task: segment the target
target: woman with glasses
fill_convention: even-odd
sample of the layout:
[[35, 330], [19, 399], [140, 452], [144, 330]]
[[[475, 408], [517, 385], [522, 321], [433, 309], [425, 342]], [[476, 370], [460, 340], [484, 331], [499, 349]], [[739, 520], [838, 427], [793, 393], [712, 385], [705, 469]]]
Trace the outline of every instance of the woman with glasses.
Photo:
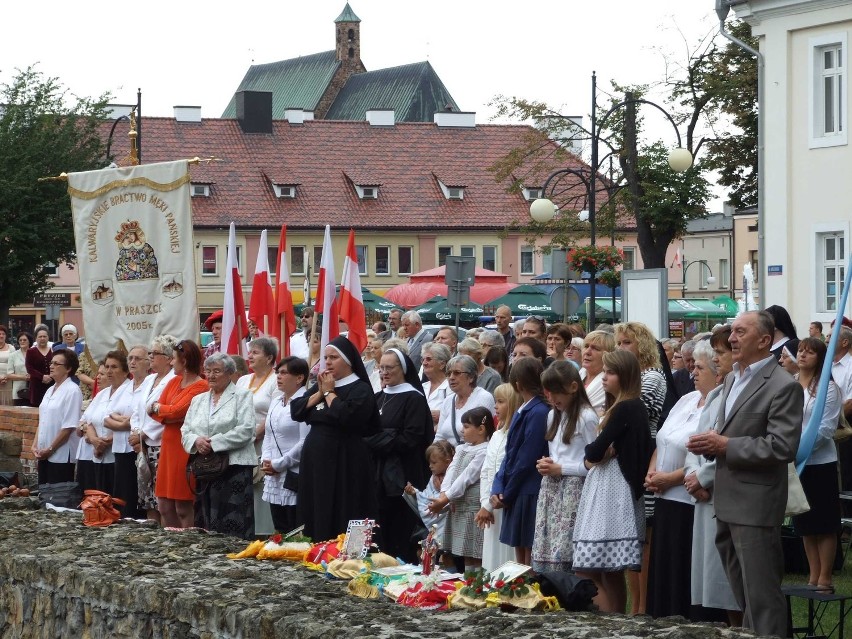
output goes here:
[[311, 427], [304, 443], [301, 456], [298, 498], [299, 512], [305, 524], [304, 534], [318, 541], [333, 539], [344, 532], [350, 519], [376, 518], [377, 510], [373, 466], [369, 449], [363, 439], [380, 431], [379, 415], [373, 391], [358, 351], [346, 337], [338, 336], [325, 348], [325, 367], [306, 394], [291, 401], [291, 415], [294, 420], [308, 423]]
[[165, 387], [175, 376], [171, 363], [175, 346], [178, 340], [169, 334], [155, 337], [147, 353], [150, 373], [143, 381], [139, 391], [135, 394], [134, 409], [131, 418], [131, 429], [130, 444], [137, 450], [141, 449], [145, 455], [150, 473], [150, 479], [139, 483], [138, 492], [139, 507], [145, 511], [148, 519], [160, 522], [159, 508], [154, 489], [158, 472], [163, 430], [165, 426], [148, 414], [148, 407], [159, 399]]
[[188, 454], [182, 446], [181, 429], [191, 401], [196, 396], [208, 390], [208, 383], [201, 376], [202, 353], [197, 345], [189, 340], [182, 340], [175, 345], [173, 365], [176, 377], [166, 384], [159, 399], [147, 407], [148, 414], [164, 426], [157, 479], [155, 487], [163, 527], [188, 528], [194, 525], [194, 481], [187, 479], [186, 469]]
[[493, 395], [484, 389], [477, 387], [477, 364], [469, 355], [458, 355], [449, 360], [447, 367], [447, 375], [451, 392], [442, 405], [440, 419], [434, 440], [446, 440], [455, 448], [463, 443], [462, 433], [464, 429], [460, 418], [465, 412], [480, 406], [487, 408], [493, 415], [495, 411], [495, 401]]
[[443, 403], [450, 391], [446, 373], [447, 365], [453, 354], [446, 345], [434, 342], [429, 342], [423, 345], [421, 352], [423, 373], [427, 380], [423, 384], [423, 391], [430, 409], [434, 431], [440, 419], [440, 410]]
[[183, 449], [188, 454], [208, 455], [212, 453], [228, 453], [228, 466], [222, 474], [203, 483], [200, 499], [205, 529], [247, 539], [255, 539], [253, 473], [258, 460], [254, 444], [256, 433], [255, 411], [251, 390], [236, 387], [230, 379], [236, 368], [233, 359], [225, 353], [216, 353], [205, 360], [204, 369], [209, 381], [209, 390], [192, 398], [181, 431]]
[[76, 438], [74, 434], [81, 413], [82, 396], [78, 386], [68, 380], [76, 372], [78, 365], [78, 356], [72, 351], [65, 350], [56, 352], [50, 364], [52, 385], [47, 391], [39, 407], [39, 421], [31, 451], [37, 460], [39, 485], [74, 481]]
[[403, 491], [407, 482], [420, 489], [426, 486], [430, 476], [424, 454], [434, 435], [432, 417], [415, 367], [408, 355], [395, 348], [387, 348], [382, 356], [379, 368], [384, 390], [376, 394], [381, 431], [365, 440], [373, 453], [375, 465], [375, 484], [378, 488], [379, 522], [382, 551], [394, 557], [399, 557], [410, 563], [417, 562], [416, 546], [412, 540], [412, 535], [420, 525], [418, 518], [403, 499]]

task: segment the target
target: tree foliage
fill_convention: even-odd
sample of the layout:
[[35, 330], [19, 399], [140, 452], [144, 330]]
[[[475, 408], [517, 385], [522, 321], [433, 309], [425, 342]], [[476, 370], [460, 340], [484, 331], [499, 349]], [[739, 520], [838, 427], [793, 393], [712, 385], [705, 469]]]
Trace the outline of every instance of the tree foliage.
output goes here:
[[49, 263], [74, 262], [75, 247], [70, 204], [66, 182], [38, 182], [39, 178], [66, 172], [92, 170], [105, 165], [105, 150], [98, 126], [105, 119], [106, 95], [96, 99], [71, 96], [56, 78], [46, 77], [33, 66], [24, 70], [18, 70], [11, 82], [0, 87], [0, 222], [0, 321], [7, 320], [9, 307], [31, 301], [34, 295], [50, 286], [44, 267]]
[[[705, 216], [711, 188], [705, 176], [711, 169], [718, 172], [720, 184], [731, 189], [730, 200], [738, 207], [756, 203], [757, 122], [756, 105], [756, 68], [753, 58], [733, 44], [722, 44], [715, 33], [707, 35], [691, 50], [685, 63], [674, 63], [667, 58], [667, 73], [662, 83], [668, 90], [666, 104], [682, 134], [683, 144], [695, 157], [694, 166], [681, 175], [668, 168], [667, 149], [673, 147], [673, 140], [641, 142], [642, 117], [662, 117], [651, 107], [629, 104], [642, 99], [648, 87], [613, 85], [613, 96], [608, 105], [598, 104], [598, 118], [614, 107], [601, 132], [600, 157], [611, 152], [614, 164], [601, 163], [596, 192], [600, 234], [636, 226], [642, 259], [647, 268], [665, 267], [665, 252], [670, 243], [685, 233], [688, 221]], [[497, 106], [497, 117], [533, 121], [539, 131], [529, 142], [492, 166], [496, 179], [512, 178], [514, 188], [519, 188], [522, 175], [526, 184], [542, 184], [548, 173], [573, 162], [582, 165], [581, 159], [562, 148], [573, 139], [588, 139], [588, 131], [567, 125], [560, 115], [541, 102], [498, 96], [492, 104]], [[529, 240], [554, 232], [551, 245], [572, 245], [582, 237], [589, 226], [577, 223], [575, 212], [581, 208], [585, 186], [581, 180], [576, 180], [573, 188], [549, 189], [545, 196], [551, 198], [562, 213], [546, 224], [518, 222], [517, 227], [526, 233]], [[737, 37], [749, 41], [749, 26], [736, 22], [730, 29]]]

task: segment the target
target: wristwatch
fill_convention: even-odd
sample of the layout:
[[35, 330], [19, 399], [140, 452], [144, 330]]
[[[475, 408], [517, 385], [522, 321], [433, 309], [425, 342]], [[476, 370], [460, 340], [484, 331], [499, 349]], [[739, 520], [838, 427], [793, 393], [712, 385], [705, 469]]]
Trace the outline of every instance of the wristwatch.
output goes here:
[[328, 390], [324, 392], [323, 393], [323, 397], [325, 398], [330, 394], [334, 393], [336, 391], [332, 390]]

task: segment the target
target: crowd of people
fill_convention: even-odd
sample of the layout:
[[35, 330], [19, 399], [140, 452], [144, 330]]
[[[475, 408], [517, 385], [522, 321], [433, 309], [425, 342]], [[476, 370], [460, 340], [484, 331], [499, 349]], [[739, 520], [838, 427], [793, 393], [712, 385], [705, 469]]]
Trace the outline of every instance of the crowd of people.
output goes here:
[[[803, 427], [811, 421], [824, 360], [832, 357], [832, 382], [819, 421], [817, 441], [800, 478], [811, 510], [793, 519], [808, 558], [811, 588], [830, 593], [839, 520], [837, 451], [832, 437], [840, 419], [852, 410], [852, 328], [840, 325], [837, 351], [828, 354], [821, 325], [812, 325], [811, 336], [799, 340], [786, 310], [778, 306], [742, 315], [690, 340], [659, 339], [638, 321], [599, 326], [587, 333], [580, 324], [552, 324], [533, 316], [514, 323], [508, 307], [496, 309], [496, 329], [471, 329], [461, 341], [452, 326], [430, 334], [416, 312], [396, 310], [370, 329], [364, 353], [341, 335], [320, 351], [313, 308], [303, 310], [300, 329], [289, 339], [290, 356], [282, 358], [277, 341], [254, 332], [247, 344], [247, 373], [238, 373], [241, 358], [220, 353], [218, 338], [204, 351], [193, 341], [161, 334], [148, 344], [108, 353], [93, 376], [81, 369], [74, 326], [63, 326], [62, 341], [51, 347], [46, 326], [16, 337], [21, 350], [7, 347], [7, 330], [0, 325], [0, 382], [18, 384], [9, 392], [39, 407], [39, 430], [33, 447], [41, 483], [73, 481], [123, 498], [125, 516], [146, 517], [178, 529], [195, 525], [249, 539], [302, 526], [315, 541], [336, 538], [352, 519], [376, 519], [378, 546], [391, 555], [416, 563], [419, 543], [436, 524], [445, 556], [458, 569], [482, 567], [492, 571], [511, 558], [541, 572], [571, 570], [594, 581], [601, 610], [724, 621], [766, 634], [786, 634], [785, 603], [779, 587], [784, 567], [779, 535], [787, 499], [787, 466], [795, 457]], [[198, 481], [188, 469], [191, 459], [213, 455], [223, 457], [225, 469], [212, 479]], [[222, 316], [213, 315], [207, 324], [216, 339]]]

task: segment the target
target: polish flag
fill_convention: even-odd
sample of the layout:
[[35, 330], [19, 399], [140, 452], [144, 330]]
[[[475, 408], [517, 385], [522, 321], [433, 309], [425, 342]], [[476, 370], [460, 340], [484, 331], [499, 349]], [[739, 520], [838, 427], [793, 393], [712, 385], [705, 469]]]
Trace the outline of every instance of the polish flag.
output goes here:
[[286, 224], [281, 228], [276, 268], [277, 279], [276, 288], [276, 317], [274, 333], [278, 338], [283, 356], [286, 357], [290, 355], [290, 335], [297, 329], [292, 300], [292, 296], [289, 286], [289, 272], [286, 248]]
[[235, 225], [231, 222], [229, 232], [229, 240], [227, 253], [225, 290], [223, 308], [223, 319], [220, 352], [236, 355], [244, 355], [241, 336], [245, 336], [247, 332], [245, 309], [241, 279], [238, 269], [236, 250]]
[[348, 326], [348, 338], [355, 346], [359, 353], [364, 351], [367, 345], [366, 318], [361, 286], [354, 230], [350, 230], [346, 255], [344, 263], [340, 293], [340, 316]]
[[272, 334], [274, 330], [274, 324], [276, 309], [268, 261], [268, 250], [267, 231], [263, 229], [261, 233], [251, 294], [248, 318], [256, 324], [262, 334]]
[[332, 247], [330, 236], [330, 227], [326, 224], [318, 281], [316, 301], [316, 311], [322, 313], [322, 326], [319, 371], [322, 372], [325, 368], [325, 362], [324, 357], [325, 349], [329, 342], [339, 335], [338, 306], [336, 295], [336, 287]]
[[682, 268], [682, 260], [680, 251], [680, 247], [676, 251], [676, 252], [672, 266], [678, 268]]

